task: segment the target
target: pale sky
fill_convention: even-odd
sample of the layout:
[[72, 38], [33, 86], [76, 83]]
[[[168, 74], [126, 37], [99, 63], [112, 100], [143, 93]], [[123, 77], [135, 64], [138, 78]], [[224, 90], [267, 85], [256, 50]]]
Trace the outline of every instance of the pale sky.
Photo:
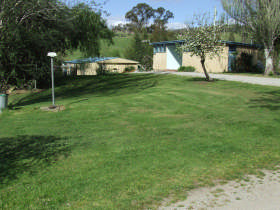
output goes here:
[[179, 28], [183, 27], [185, 22], [191, 22], [194, 14], [204, 13], [206, 12], [210, 12], [214, 14], [215, 7], [216, 7], [219, 15], [221, 15], [223, 11], [222, 6], [220, 0], [108, 0], [104, 7], [105, 10], [110, 13], [110, 17], [106, 17], [108, 25], [116, 25], [119, 23], [125, 23], [125, 14], [135, 6], [139, 3], [146, 3], [155, 9], [159, 7], [163, 7], [168, 10], [174, 13], [174, 19], [170, 21], [169, 28]]

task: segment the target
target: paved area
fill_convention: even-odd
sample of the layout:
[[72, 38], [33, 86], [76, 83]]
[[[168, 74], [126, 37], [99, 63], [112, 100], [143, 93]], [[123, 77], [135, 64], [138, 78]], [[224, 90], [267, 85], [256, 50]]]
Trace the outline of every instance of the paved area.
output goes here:
[[[257, 84], [261, 85], [278, 86], [280, 87], [280, 78], [266, 78], [262, 77], [246, 76], [229, 75], [221, 74], [210, 74], [210, 77], [216, 79], [232, 81], [236, 81], [246, 83]], [[202, 73], [190, 72], [171, 72], [169, 73], [183, 76], [202, 77], [204, 77], [206, 76]]]
[[[222, 80], [234, 81], [246, 83], [262, 85], [275, 86], [279, 86], [280, 88], [280, 78], [266, 78], [262, 77], [246, 76], [229, 75], [221, 74], [209, 74], [211, 78]], [[205, 77], [204, 73], [188, 72], [146, 72], [148, 73], [167, 74], [173, 74], [182, 76], [201, 77]], [[138, 72], [141, 73], [143, 72]]]
[[254, 175], [250, 175], [246, 177], [241, 181], [231, 181], [224, 185], [219, 185], [212, 187], [207, 187], [191, 190], [193, 191], [188, 192], [187, 199], [170, 205], [165, 205], [159, 208], [161, 210], [185, 210], [190, 209], [223, 210], [280, 210], [280, 169], [273, 171], [263, 170], [264, 177], [258, 177]]

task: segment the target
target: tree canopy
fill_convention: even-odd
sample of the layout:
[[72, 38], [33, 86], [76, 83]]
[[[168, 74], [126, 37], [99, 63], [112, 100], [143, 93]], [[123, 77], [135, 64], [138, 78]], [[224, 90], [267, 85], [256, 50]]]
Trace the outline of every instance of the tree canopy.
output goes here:
[[99, 55], [99, 45], [100, 39], [112, 40], [112, 33], [107, 27], [105, 22], [101, 16], [101, 12], [94, 11], [89, 5], [83, 4], [76, 4], [75, 6], [69, 7], [64, 3], [54, 0], [2, 0], [0, 4], [0, 18], [1, 22], [0, 31], [0, 60], [1, 64], [0, 69], [1, 88], [4, 89], [5, 84], [14, 83], [20, 80], [27, 80], [35, 75], [30, 69], [31, 64], [36, 64], [42, 78], [49, 70], [49, 58], [46, 56], [48, 51], [54, 51], [63, 54], [66, 49], [78, 48], [87, 55]]
[[[149, 5], [145, 3], [140, 3], [135, 6], [129, 11], [127, 12], [125, 16], [127, 20], [129, 20], [134, 27], [136, 32], [140, 33], [144, 32], [148, 32], [152, 33], [154, 32], [158, 35], [164, 34], [166, 35], [166, 27], [167, 24], [170, 19], [174, 18], [174, 14], [170, 11], [162, 7], [160, 7], [156, 9], [153, 8]], [[159, 39], [162, 37], [159, 37], [155, 36], [155, 39]], [[161, 41], [159, 40], [152, 40], [155, 41]], [[167, 38], [165, 35], [164, 39], [165, 38]]]
[[131, 21], [137, 30], [138, 31], [142, 31], [144, 27], [147, 27], [150, 19], [154, 16], [154, 10], [152, 7], [145, 3], [139, 3], [126, 13], [125, 18], [130, 21]]
[[180, 40], [184, 40], [184, 43], [178, 46], [178, 49], [182, 52], [191, 52], [191, 56], [199, 56], [201, 64], [207, 80], [209, 81], [210, 77], [207, 71], [205, 64], [206, 58], [210, 59], [214, 56], [219, 54], [221, 50], [221, 35], [224, 30], [223, 24], [214, 24], [215, 19], [214, 21], [209, 14], [204, 14], [199, 16], [195, 16], [192, 24], [188, 25], [187, 29], [185, 30], [176, 37]]

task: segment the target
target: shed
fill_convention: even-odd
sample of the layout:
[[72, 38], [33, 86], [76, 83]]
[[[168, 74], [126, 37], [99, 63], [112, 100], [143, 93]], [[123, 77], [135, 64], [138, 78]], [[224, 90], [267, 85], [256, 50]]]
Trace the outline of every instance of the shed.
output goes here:
[[66, 64], [67, 68], [67, 74], [82, 75], [97, 75], [97, 71], [101, 64], [103, 68], [107, 71], [117, 73], [123, 73], [127, 67], [130, 67], [136, 70], [138, 69], [139, 62], [122, 58], [110, 57], [97, 57], [93, 58], [88, 58], [69, 61], [67, 61], [63, 62]]
[[[153, 69], [156, 71], [173, 70], [177, 70], [181, 66], [191, 66], [195, 67], [197, 72], [203, 72], [199, 57], [195, 56], [191, 56], [191, 52], [187, 52], [179, 53], [176, 49], [177, 45], [186, 43], [182, 40], [175, 40], [173, 41], [167, 41], [151, 43], [153, 46], [154, 51], [153, 60]], [[216, 56], [211, 59], [207, 57], [205, 63], [206, 67], [209, 72], [217, 73], [224, 72], [232, 72], [235, 65], [235, 61], [240, 57], [243, 52], [251, 56], [252, 56], [252, 64], [256, 65], [258, 61], [258, 53], [261, 46], [259, 45], [249, 44], [237, 42], [221, 41], [221, 51], [219, 56]]]

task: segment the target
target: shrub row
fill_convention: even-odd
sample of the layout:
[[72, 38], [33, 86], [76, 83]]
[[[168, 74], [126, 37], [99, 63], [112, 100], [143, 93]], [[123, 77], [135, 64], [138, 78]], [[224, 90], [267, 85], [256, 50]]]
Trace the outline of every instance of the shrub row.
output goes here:
[[196, 70], [195, 67], [191, 66], [182, 66], [178, 68], [178, 72], [194, 72]]

